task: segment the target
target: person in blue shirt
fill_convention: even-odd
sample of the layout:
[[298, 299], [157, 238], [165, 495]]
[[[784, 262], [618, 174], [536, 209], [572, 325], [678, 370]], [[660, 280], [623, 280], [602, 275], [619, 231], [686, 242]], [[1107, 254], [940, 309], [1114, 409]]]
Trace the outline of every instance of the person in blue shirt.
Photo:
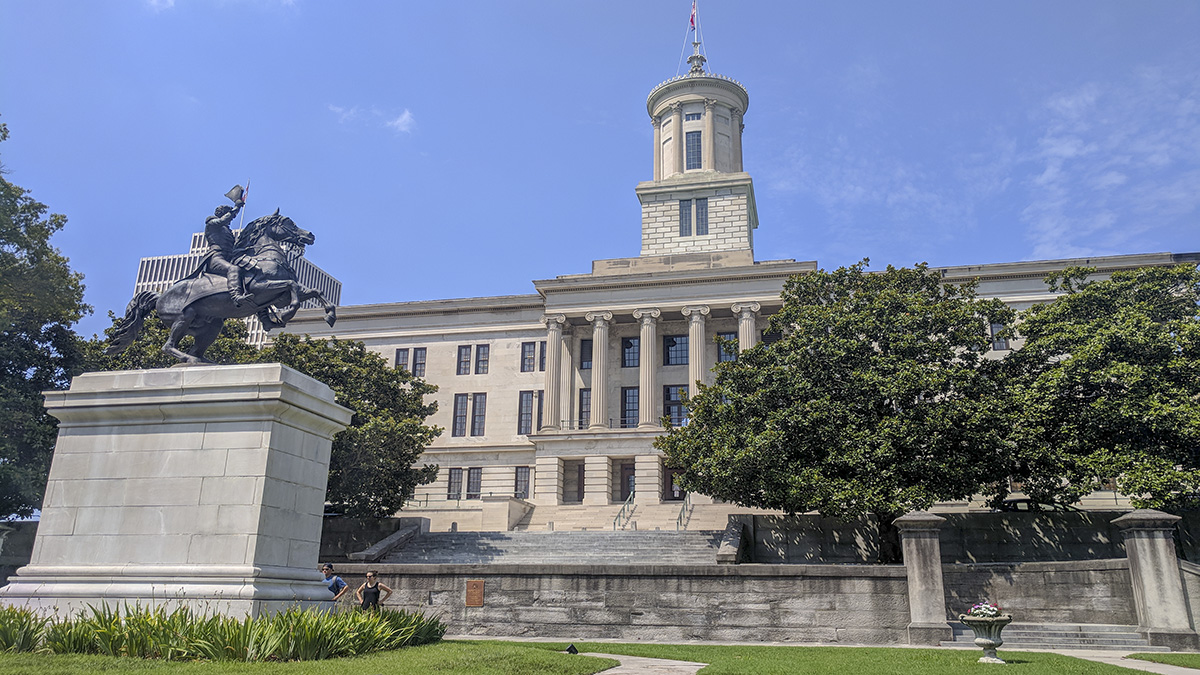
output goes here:
[[331, 564], [325, 563], [321, 568], [327, 582], [330, 592], [334, 594], [333, 601], [336, 602], [346, 593], [349, 587], [347, 583], [338, 576], [334, 574], [334, 569]]

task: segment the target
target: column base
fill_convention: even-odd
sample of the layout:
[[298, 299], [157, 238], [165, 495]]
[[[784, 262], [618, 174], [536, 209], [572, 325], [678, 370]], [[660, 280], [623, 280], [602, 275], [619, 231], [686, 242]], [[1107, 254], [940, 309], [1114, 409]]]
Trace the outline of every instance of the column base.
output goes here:
[[953, 640], [953, 630], [947, 622], [940, 623], [911, 623], [907, 625], [908, 643], [915, 645], [938, 645], [943, 641]]
[[56, 566], [30, 565], [19, 569], [8, 585], [0, 589], [0, 605], [23, 606], [61, 617], [73, 616], [94, 606], [164, 607], [168, 609], [187, 607], [201, 614], [221, 614], [237, 618], [271, 613], [291, 607], [332, 608], [332, 596], [321, 574], [315, 570], [241, 565], [190, 565]]

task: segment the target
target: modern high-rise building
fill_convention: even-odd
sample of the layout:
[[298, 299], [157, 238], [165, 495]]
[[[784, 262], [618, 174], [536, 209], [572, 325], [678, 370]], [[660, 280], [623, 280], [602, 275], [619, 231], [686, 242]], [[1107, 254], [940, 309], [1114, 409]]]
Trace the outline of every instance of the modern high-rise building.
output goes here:
[[[320, 312], [301, 311], [286, 331], [360, 340], [395, 364], [438, 386], [438, 410], [430, 422], [445, 429], [420, 460], [441, 467], [436, 482], [421, 488], [403, 513], [430, 517], [433, 530], [573, 529], [614, 527], [720, 529], [734, 507], [680, 491], [652, 441], [663, 432], [662, 418], [676, 425], [685, 422], [684, 393], [709, 380], [714, 363], [735, 358], [716, 338], [735, 341], [741, 350], [771, 338], [766, 321], [782, 307], [780, 292], [787, 278], [817, 269], [816, 261], [755, 260], [753, 234], [759, 224], [752, 178], [743, 165], [742, 138], [750, 95], [737, 80], [705, 71], [705, 58], [697, 51], [689, 59], [690, 71], [652, 88], [646, 106], [653, 128], [653, 174], [634, 188], [641, 205], [641, 252], [634, 257], [593, 261], [591, 271], [533, 281], [535, 294], [361, 305], [340, 308], [336, 331], [325, 325]], [[1023, 309], [1055, 297], [1043, 281], [1048, 273], [1070, 266], [1095, 266], [1101, 278], [1117, 270], [1200, 261], [1200, 253], [1156, 253], [1093, 258], [943, 267], [947, 284], [979, 279], [978, 293]], [[1019, 340], [992, 342], [995, 356], [1021, 345]]]
[[[193, 233], [189, 252], [185, 254], [145, 257], [140, 260], [135, 284], [134, 295], [143, 291], [161, 292], [192, 272], [208, 249], [203, 233]], [[301, 284], [320, 291], [325, 298], [335, 305], [340, 301], [341, 282], [302, 256], [300, 251], [291, 251], [288, 260]], [[247, 342], [252, 345], [261, 347], [267, 339], [267, 333], [256, 316], [245, 318], [249, 332]], [[307, 300], [302, 307], [321, 307], [317, 300]], [[235, 235], [241, 230], [234, 230]]]

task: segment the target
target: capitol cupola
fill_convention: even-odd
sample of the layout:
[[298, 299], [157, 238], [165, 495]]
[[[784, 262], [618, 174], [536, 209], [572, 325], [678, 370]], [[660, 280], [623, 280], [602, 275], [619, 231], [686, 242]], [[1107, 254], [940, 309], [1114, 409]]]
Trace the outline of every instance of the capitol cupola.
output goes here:
[[742, 149], [743, 116], [749, 103], [746, 89], [734, 79], [707, 72], [699, 42], [693, 42], [688, 72], [659, 84], [648, 95], [647, 108], [653, 127], [653, 179], [640, 183], [635, 189], [642, 206], [642, 257], [696, 254], [708, 256], [712, 265], [753, 263], [752, 231], [758, 226], [752, 182], [743, 168]]

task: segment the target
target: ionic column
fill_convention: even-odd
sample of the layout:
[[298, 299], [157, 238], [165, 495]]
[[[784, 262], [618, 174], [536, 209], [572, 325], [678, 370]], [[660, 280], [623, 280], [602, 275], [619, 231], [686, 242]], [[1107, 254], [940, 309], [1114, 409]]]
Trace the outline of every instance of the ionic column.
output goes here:
[[689, 369], [689, 395], [693, 397], [699, 393], [697, 383], [707, 381], [709, 369], [705, 360], [706, 346], [705, 318], [710, 312], [710, 308], [706, 305], [683, 307], [682, 314], [689, 319], [689, 353], [688, 357]]
[[559, 371], [559, 406], [560, 416], [558, 427], [563, 429], [563, 418], [571, 418], [574, 382], [574, 361], [571, 347], [572, 341], [572, 328], [569, 323], [562, 327], [560, 338], [559, 357], [560, 366]]
[[761, 307], [758, 302], [733, 303], [731, 309], [738, 318], [738, 329], [739, 351], [744, 351], [753, 347], [758, 342], [756, 319]]
[[683, 128], [683, 105], [680, 101], [671, 105], [673, 120], [673, 135], [675, 150], [675, 173], [683, 173], [685, 170], [685, 134]]
[[731, 170], [737, 172], [743, 171], [742, 148], [742, 133], [744, 126], [742, 119], [742, 110], [735, 108], [731, 108], [731, 127], [732, 159], [734, 166]]
[[636, 309], [632, 315], [640, 321], [639, 356], [639, 428], [659, 426], [656, 414], [657, 369], [657, 320], [661, 313], [658, 308]]
[[654, 164], [652, 176], [654, 181], [658, 181], [662, 180], [661, 132], [661, 116], [652, 116], [651, 121], [653, 128], [653, 135], [654, 147], [653, 152]]
[[584, 317], [592, 324], [593, 338], [591, 389], [591, 417], [588, 428], [594, 429], [607, 428], [609, 419], [607, 398], [608, 388], [608, 367], [607, 362], [609, 334], [609, 323], [612, 319], [612, 312], [587, 312]]
[[544, 315], [541, 320], [547, 327], [547, 351], [545, 382], [545, 400], [543, 424], [542, 430], [558, 430], [561, 420], [562, 373], [561, 362], [563, 327], [566, 321], [565, 314]]
[[717, 101], [714, 99], [704, 99], [705, 108], [704, 117], [702, 151], [702, 168], [706, 170], [715, 170], [715, 144], [714, 121], [715, 108]]

